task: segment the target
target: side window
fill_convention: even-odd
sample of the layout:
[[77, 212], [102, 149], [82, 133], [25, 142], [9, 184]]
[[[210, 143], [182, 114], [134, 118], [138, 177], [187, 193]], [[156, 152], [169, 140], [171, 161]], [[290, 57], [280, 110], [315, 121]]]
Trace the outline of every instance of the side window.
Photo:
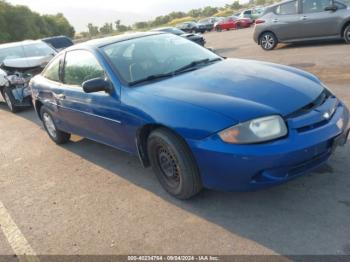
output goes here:
[[59, 56], [55, 58], [49, 63], [45, 69], [42, 74], [44, 77], [48, 79], [56, 82], [60, 82], [59, 69], [60, 71], [60, 62], [62, 58], [62, 55], [59, 55]]
[[326, 11], [324, 9], [327, 7], [332, 5], [332, 1], [328, 0], [303, 0], [303, 13], [313, 13], [322, 12]]
[[101, 77], [105, 77], [104, 71], [98, 62], [93, 54], [88, 51], [80, 50], [75, 51], [71, 51], [66, 53], [65, 63], [64, 70], [64, 83], [70, 85], [81, 86], [83, 82], [95, 78]]
[[288, 15], [297, 14], [298, 12], [298, 3], [297, 1], [294, 1], [279, 5], [278, 5], [275, 10], [275, 13], [279, 15]]
[[344, 4], [339, 2], [334, 2], [335, 6], [339, 9], [345, 9], [348, 7]]

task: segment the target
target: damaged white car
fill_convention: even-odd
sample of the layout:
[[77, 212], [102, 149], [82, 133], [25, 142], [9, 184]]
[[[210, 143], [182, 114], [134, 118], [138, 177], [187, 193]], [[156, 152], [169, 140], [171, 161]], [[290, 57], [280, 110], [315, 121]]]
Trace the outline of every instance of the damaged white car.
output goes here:
[[31, 93], [29, 89], [29, 82], [32, 77], [37, 74], [40, 73], [45, 66], [57, 53], [52, 47], [41, 41], [26, 41], [22, 42], [0, 45], [0, 91], [9, 109], [14, 113], [18, 111], [22, 108], [31, 106]]

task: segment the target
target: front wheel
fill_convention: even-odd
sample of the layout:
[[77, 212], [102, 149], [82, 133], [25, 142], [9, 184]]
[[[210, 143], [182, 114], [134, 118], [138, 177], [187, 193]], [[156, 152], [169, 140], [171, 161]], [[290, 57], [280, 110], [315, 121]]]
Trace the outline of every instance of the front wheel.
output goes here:
[[278, 42], [278, 41], [276, 37], [273, 33], [269, 32], [266, 32], [261, 35], [259, 39], [259, 43], [263, 49], [268, 51], [272, 50], [277, 46]]
[[157, 129], [151, 133], [148, 139], [148, 155], [153, 169], [160, 183], [167, 192], [179, 199], [188, 199], [197, 194], [202, 189], [202, 185], [198, 169], [192, 154], [183, 140], [171, 132], [165, 129]]
[[350, 45], [350, 25], [349, 25], [345, 28], [344, 33], [344, 39], [348, 45], [349, 43]]
[[48, 109], [44, 106], [43, 106], [40, 111], [41, 118], [45, 129], [47, 132], [50, 138], [57, 144], [63, 144], [67, 143], [70, 139], [71, 134], [61, 131], [57, 129], [53, 119], [52, 115]]
[[14, 104], [16, 104], [15, 99], [12, 93], [10, 88], [6, 87], [2, 92], [3, 97], [9, 109], [12, 113], [15, 113], [19, 111], [20, 109], [19, 107]]

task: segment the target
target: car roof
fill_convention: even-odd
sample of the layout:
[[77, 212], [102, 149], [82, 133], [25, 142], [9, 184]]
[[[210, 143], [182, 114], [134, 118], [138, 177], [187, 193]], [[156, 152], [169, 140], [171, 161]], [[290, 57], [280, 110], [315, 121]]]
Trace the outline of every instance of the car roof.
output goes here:
[[0, 49], [13, 47], [27, 45], [27, 44], [40, 43], [38, 42], [44, 43], [40, 40], [26, 40], [24, 41], [18, 42], [14, 42], [10, 43], [0, 44]]
[[98, 48], [111, 44], [115, 43], [134, 39], [144, 37], [161, 34], [163, 34], [163, 32], [157, 31], [149, 31], [147, 32], [126, 33], [121, 35], [102, 38], [87, 41], [70, 47], [66, 49], [67, 51], [72, 50], [84, 48]]
[[157, 28], [150, 30], [153, 31], [158, 31], [170, 29], [178, 29], [174, 27], [159, 27], [161, 28]]

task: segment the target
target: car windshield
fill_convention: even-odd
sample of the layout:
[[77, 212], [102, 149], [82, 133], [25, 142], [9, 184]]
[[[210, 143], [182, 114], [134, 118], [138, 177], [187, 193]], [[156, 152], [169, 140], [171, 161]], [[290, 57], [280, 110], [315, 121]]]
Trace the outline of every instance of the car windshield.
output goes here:
[[102, 47], [103, 51], [109, 59], [123, 80], [131, 84], [150, 77], [166, 75], [181, 71], [181, 69], [196, 69], [200, 66], [204, 66], [216, 61], [221, 60], [219, 56], [195, 43], [181, 37], [171, 34], [161, 34], [137, 38], [125, 41], [118, 42]]
[[3, 61], [7, 59], [24, 58], [25, 56], [23, 48], [19, 45], [20, 46], [16, 46], [4, 48], [0, 48], [0, 64], [4, 62]]
[[38, 42], [36, 43], [30, 44], [26, 44], [23, 46], [24, 48], [25, 53], [27, 57], [45, 56], [49, 56], [54, 54], [57, 52], [47, 44], [43, 42]]

